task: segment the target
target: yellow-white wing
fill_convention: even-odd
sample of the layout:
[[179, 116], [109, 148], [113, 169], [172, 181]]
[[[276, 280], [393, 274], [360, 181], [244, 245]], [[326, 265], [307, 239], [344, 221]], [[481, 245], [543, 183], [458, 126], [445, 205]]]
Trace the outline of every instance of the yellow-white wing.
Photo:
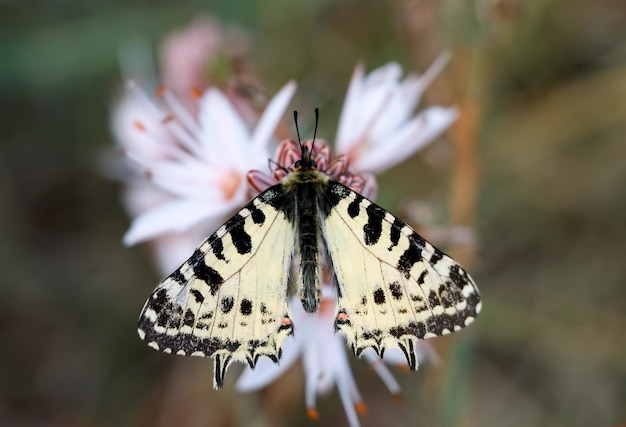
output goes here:
[[214, 384], [216, 388], [222, 385], [227, 366], [234, 361], [245, 361], [254, 366], [259, 357], [265, 355], [276, 361], [280, 358], [280, 350], [283, 339], [292, 332], [291, 322], [287, 314], [287, 285], [294, 247], [294, 227], [284, 213], [272, 206], [279, 196], [278, 187], [273, 187], [254, 199], [202, 243], [182, 266], [158, 285], [144, 306], [139, 319], [138, 334], [150, 346], [163, 352], [184, 355], [214, 357]]
[[357, 357], [366, 348], [371, 347], [380, 354], [390, 346], [399, 347], [404, 353], [411, 369], [417, 369], [417, 360], [414, 349], [415, 340], [443, 335], [459, 330], [473, 321], [482, 307], [478, 291], [470, 276], [453, 260], [419, 236], [413, 229], [361, 195], [336, 182], [330, 182], [329, 213], [321, 223], [323, 237], [334, 271], [338, 287], [338, 311], [336, 325], [345, 335]]

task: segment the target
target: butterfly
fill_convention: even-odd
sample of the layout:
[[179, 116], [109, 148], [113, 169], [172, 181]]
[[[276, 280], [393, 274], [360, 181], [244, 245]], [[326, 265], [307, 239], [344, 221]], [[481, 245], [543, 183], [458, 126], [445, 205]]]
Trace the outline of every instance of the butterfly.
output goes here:
[[318, 113], [316, 108], [316, 128], [311, 145], [300, 142], [301, 157], [280, 181], [258, 195], [199, 245], [189, 259], [157, 286], [143, 307], [138, 324], [138, 334], [151, 348], [179, 355], [212, 357], [214, 361], [214, 387], [222, 387], [227, 367], [234, 361], [247, 362], [252, 369], [263, 355], [278, 363], [283, 341], [298, 328], [291, 321], [289, 303], [293, 296], [298, 296], [305, 311], [313, 315], [319, 309], [322, 291], [321, 274], [324, 266], [330, 269], [337, 296], [335, 326], [345, 337], [354, 354], [359, 357], [366, 348], [373, 348], [381, 357], [387, 348], [394, 347], [401, 349], [410, 368], [417, 369], [416, 340], [444, 335], [459, 330], [472, 322], [481, 310], [481, 302], [476, 285], [467, 273], [452, 259], [429, 243], [405, 223], [363, 196], [331, 178], [318, 167], [313, 155]]

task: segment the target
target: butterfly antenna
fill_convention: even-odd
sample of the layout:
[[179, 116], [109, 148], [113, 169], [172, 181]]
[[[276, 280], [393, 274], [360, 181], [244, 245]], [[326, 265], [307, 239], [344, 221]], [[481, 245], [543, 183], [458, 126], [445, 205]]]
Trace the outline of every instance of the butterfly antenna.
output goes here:
[[313, 149], [316, 137], [317, 130], [318, 126], [319, 116], [319, 108], [316, 107], [315, 110], [315, 124], [313, 140], [312, 141], [311, 152], [313, 152]]
[[301, 139], [300, 137], [298, 125], [298, 114], [297, 110], [294, 110], [293, 115], [294, 113], [294, 120], [298, 138], [299, 145], [302, 147]]

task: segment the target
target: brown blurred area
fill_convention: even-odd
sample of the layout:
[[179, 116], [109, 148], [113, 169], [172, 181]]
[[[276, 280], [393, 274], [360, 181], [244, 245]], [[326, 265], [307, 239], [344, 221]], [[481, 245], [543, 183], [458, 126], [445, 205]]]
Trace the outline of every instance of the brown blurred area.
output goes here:
[[[626, 30], [626, 2], [614, 0], [491, 0], [299, 1], [218, 1], [206, 2], [30, 2], [7, 1], [0, 4], [0, 100], [2, 135], [0, 150], [0, 426], [227, 426], [312, 425], [305, 417], [301, 368], [297, 366], [264, 393], [240, 395], [233, 388], [238, 369], [230, 369], [224, 391], [212, 391], [212, 361], [172, 357], [149, 350], [136, 336], [136, 321], [140, 308], [159, 278], [145, 248], [124, 248], [120, 240], [129, 223], [120, 205], [118, 184], [105, 180], [97, 170], [99, 155], [114, 146], [109, 131], [109, 109], [120, 86], [119, 48], [137, 38], [155, 46], [170, 30], [186, 25], [196, 14], [207, 13], [249, 31], [254, 42], [252, 63], [270, 94], [292, 77], [300, 83], [293, 107], [303, 111], [321, 108], [320, 135], [332, 142], [348, 81], [357, 60], [372, 69], [394, 59], [408, 70], [425, 70], [443, 49], [452, 52], [452, 63], [428, 91], [425, 102], [459, 106], [462, 118], [440, 141], [380, 178], [378, 202], [393, 211], [409, 200], [421, 199], [435, 207], [436, 224], [473, 227], [476, 237], [475, 245], [442, 247], [468, 265], [482, 292], [485, 307], [477, 322], [465, 331], [435, 341], [442, 360], [415, 373], [393, 370], [404, 390], [404, 404], [399, 407], [363, 361], [352, 360], [355, 377], [370, 412], [360, 420], [364, 426], [622, 426], [626, 421]], [[319, 398], [320, 425], [348, 425], [337, 392]]]

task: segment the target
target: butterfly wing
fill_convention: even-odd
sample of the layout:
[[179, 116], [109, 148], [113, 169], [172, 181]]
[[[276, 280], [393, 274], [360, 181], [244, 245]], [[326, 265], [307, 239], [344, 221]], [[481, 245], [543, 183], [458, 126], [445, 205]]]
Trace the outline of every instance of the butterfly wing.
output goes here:
[[294, 228], [288, 217], [274, 206], [285, 196], [276, 185], [255, 198], [202, 243], [182, 266], [158, 285], [146, 303], [140, 315], [138, 333], [151, 347], [169, 353], [184, 355], [213, 357], [215, 372], [214, 384], [216, 388], [222, 385], [227, 366], [234, 361], [246, 361], [253, 367], [260, 356], [265, 355], [275, 361], [279, 359], [282, 340], [293, 331], [287, 312], [287, 286], [294, 245]]
[[330, 181], [326, 198], [328, 215], [321, 223], [323, 237], [334, 272], [338, 288], [338, 303], [337, 328], [344, 333], [357, 356], [370, 346], [380, 354], [389, 346], [399, 347], [404, 353], [410, 367], [417, 370], [417, 359], [414, 349], [415, 340], [444, 335], [463, 328], [474, 320], [481, 308], [478, 290], [469, 275], [452, 259], [426, 241], [410, 227], [374, 203], [339, 183]]

